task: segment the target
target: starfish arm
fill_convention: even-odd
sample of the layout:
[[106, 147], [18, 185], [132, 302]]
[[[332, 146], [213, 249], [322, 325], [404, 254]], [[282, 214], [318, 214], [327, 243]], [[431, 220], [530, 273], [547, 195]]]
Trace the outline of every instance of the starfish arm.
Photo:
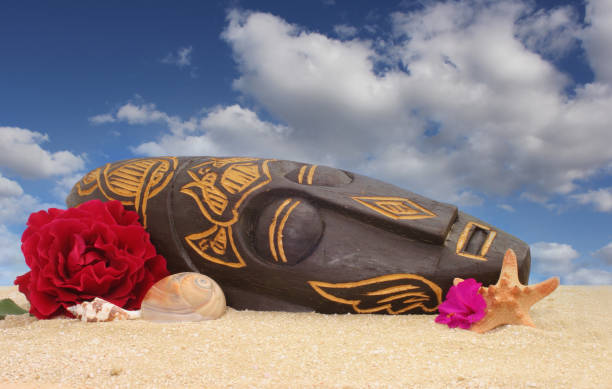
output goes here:
[[528, 312], [527, 312], [517, 315], [518, 320], [516, 324], [520, 324], [532, 327], [536, 327], [531, 318]]
[[492, 315], [486, 315], [483, 319], [473, 324], [470, 328], [471, 331], [482, 334], [493, 329], [497, 327], [508, 323], [498, 316]]
[[507, 280], [510, 285], [516, 284], [520, 284], [518, 277], [518, 267], [516, 255], [512, 249], [508, 249], [505, 254], [503, 259], [501, 272], [498, 284], [503, 280]]
[[528, 291], [523, 298], [526, 306], [530, 307], [534, 304], [547, 296], [553, 292], [559, 286], [560, 282], [558, 277], [553, 277], [534, 285], [527, 286], [526, 288]]

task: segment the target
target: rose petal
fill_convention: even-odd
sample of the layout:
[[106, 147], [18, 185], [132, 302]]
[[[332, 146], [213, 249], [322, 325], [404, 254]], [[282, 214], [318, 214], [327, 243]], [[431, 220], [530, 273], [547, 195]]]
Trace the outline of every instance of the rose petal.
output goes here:
[[138, 224], [138, 213], [126, 210], [119, 201], [104, 202], [94, 200], [67, 210], [52, 209], [33, 213], [28, 220], [28, 226], [22, 236], [22, 252], [31, 271], [16, 278], [15, 282], [30, 301], [32, 314], [40, 318], [47, 318], [61, 314], [68, 314], [66, 308], [77, 303], [99, 297], [130, 309], [138, 308], [147, 290], [158, 280], [168, 275], [165, 259], [156, 253], [155, 247], [151, 244], [149, 234]]

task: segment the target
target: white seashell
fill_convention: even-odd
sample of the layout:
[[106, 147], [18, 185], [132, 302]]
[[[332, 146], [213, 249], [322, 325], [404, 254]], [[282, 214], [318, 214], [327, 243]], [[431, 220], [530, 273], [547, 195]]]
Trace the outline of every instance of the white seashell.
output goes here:
[[73, 315], [85, 322], [104, 322], [116, 320], [123, 320], [140, 318], [140, 311], [129, 311], [121, 308], [105, 300], [96, 297], [93, 301], [81, 303], [67, 308]]
[[226, 309], [225, 297], [219, 285], [211, 278], [199, 273], [184, 272], [168, 276], [154, 284], [144, 297], [141, 307], [142, 318], [149, 321], [162, 322], [197, 321], [215, 319], [223, 315]]

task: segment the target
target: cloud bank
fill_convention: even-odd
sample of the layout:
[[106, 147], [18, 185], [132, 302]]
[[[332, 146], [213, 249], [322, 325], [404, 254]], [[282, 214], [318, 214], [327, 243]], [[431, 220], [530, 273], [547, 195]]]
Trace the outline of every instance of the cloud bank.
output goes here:
[[[532, 262], [534, 272], [547, 277], [560, 276], [562, 283], [567, 284], [598, 284], [607, 285], [612, 284], [612, 272], [602, 269], [583, 266], [575, 261], [581, 256], [571, 245], [553, 242], [538, 242], [530, 245], [531, 250]], [[612, 265], [612, 242], [606, 246], [592, 254], [601, 259], [609, 265]]]
[[[590, 1], [586, 16], [591, 24], [583, 28], [571, 7], [535, 11], [527, 3], [515, 1], [487, 2], [461, 1], [427, 4], [419, 11], [394, 13], [390, 18], [393, 36], [385, 43], [361, 39], [341, 40], [301, 28], [274, 15], [258, 12], [230, 11], [222, 37], [232, 49], [240, 74], [233, 84], [258, 110], [238, 105], [211, 108], [185, 120], [156, 109], [153, 104], [126, 104], [116, 112], [90, 118], [93, 123], [124, 121], [131, 124], [166, 123], [170, 131], [159, 138], [132, 147], [137, 154], [171, 154], [262, 155], [324, 163], [375, 176], [435, 198], [465, 205], [481, 204], [483, 197], [517, 195], [544, 203], [556, 195], [578, 203], [591, 203], [601, 210], [609, 210], [609, 189], [593, 194], [580, 186], [612, 163], [612, 133], [609, 129], [612, 101], [612, 86], [607, 66], [609, 51], [602, 49], [612, 41], [612, 15], [604, 1]], [[579, 86], [557, 68], [554, 61], [583, 44], [586, 58], [596, 74], [593, 82]], [[352, 38], [356, 30], [337, 25], [336, 34]], [[273, 117], [274, 121], [263, 120], [260, 116]]]
[[48, 135], [16, 127], [4, 127], [0, 126], [0, 166], [5, 169], [26, 178], [44, 178], [72, 173], [84, 169], [84, 162], [83, 158], [68, 151], [49, 152], [41, 147], [44, 142], [48, 141]]
[[61, 188], [61, 184], [65, 178], [83, 169], [85, 163], [83, 157], [68, 151], [62, 151], [52, 152], [42, 147], [49, 139], [46, 134], [21, 128], [0, 126], [0, 285], [11, 284], [16, 275], [27, 271], [21, 249], [20, 237], [13, 229], [21, 230], [30, 214], [36, 211], [53, 207], [62, 207], [62, 205], [44, 202], [38, 198], [25, 192], [22, 186], [18, 181], [8, 177], [4, 174], [25, 178], [45, 179], [50, 178], [57, 180], [57, 189]]

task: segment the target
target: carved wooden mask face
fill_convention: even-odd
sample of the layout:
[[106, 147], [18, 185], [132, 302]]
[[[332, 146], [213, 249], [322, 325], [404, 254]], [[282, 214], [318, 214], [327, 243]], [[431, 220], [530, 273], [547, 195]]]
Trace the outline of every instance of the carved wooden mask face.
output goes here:
[[198, 271], [215, 279], [223, 288], [230, 306], [237, 308], [293, 311], [310, 310], [327, 313], [433, 313], [456, 277], [473, 278], [486, 285], [497, 282], [504, 252], [511, 247], [517, 254], [521, 282], [527, 283], [530, 264], [529, 247], [522, 241], [490, 225], [458, 211], [455, 206], [438, 202], [377, 180], [333, 168], [296, 162], [253, 158], [162, 157], [129, 160], [108, 164], [92, 171], [76, 184], [67, 200], [69, 207], [94, 198], [119, 200], [139, 213], [159, 252], [166, 257], [170, 272]]

